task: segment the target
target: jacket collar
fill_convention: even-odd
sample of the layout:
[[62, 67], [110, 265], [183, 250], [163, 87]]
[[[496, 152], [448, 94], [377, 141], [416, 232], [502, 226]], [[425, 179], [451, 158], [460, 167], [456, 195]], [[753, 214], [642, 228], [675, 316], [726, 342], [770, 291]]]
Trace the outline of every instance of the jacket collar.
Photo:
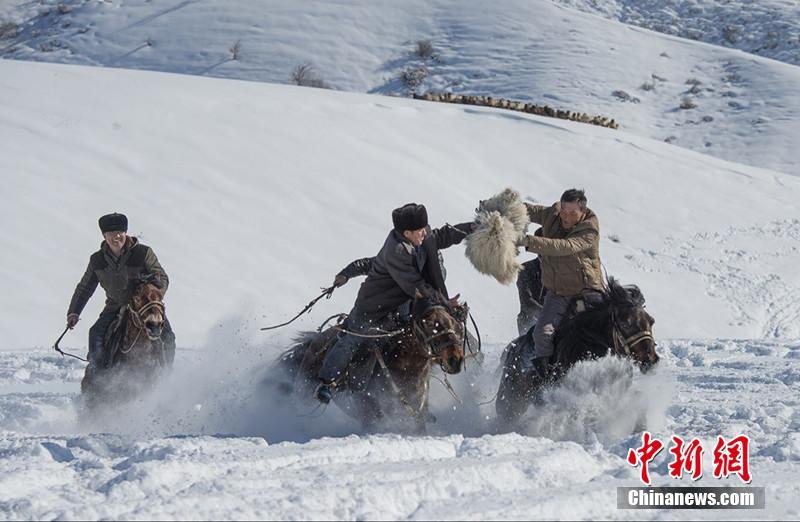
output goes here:
[[138, 239], [134, 237], [128, 236], [125, 246], [124, 246], [120, 255], [117, 259], [114, 257], [106, 241], [104, 239], [101, 243], [100, 249], [108, 260], [119, 263], [128, 258], [134, 246], [138, 244]]

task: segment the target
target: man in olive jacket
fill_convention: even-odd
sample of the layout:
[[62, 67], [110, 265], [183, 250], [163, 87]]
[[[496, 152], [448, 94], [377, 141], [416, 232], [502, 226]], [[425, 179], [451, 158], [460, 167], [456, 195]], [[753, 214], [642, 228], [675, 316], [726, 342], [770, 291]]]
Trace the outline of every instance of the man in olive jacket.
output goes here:
[[520, 243], [529, 251], [537, 253], [540, 259], [542, 284], [546, 291], [543, 307], [533, 332], [535, 356], [534, 365], [541, 375], [547, 371], [547, 359], [553, 354], [553, 336], [565, 313], [572, 298], [588, 290], [599, 290], [603, 288], [603, 283], [599, 253], [599, 221], [593, 211], [587, 207], [587, 200], [583, 190], [569, 189], [563, 193], [559, 201], [550, 206], [526, 204], [530, 221], [542, 225], [542, 236], [526, 235]]
[[[351, 277], [367, 272], [367, 278], [361, 285], [353, 308], [348, 317], [348, 330], [357, 333], [363, 333], [371, 327], [379, 325], [387, 316], [412, 300], [416, 291], [429, 295], [439, 291], [448, 298], [438, 251], [461, 242], [473, 228], [472, 222], [453, 226], [447, 225], [433, 230], [429, 228], [426, 208], [422, 205], [410, 203], [394, 210], [392, 216], [394, 228], [389, 233], [379, 253], [374, 257], [357, 260], [337, 275], [334, 285], [340, 286]], [[319, 374], [320, 384], [316, 391], [316, 399], [326, 403], [331, 399], [331, 387], [344, 372], [360, 346], [361, 338], [345, 333], [329, 350]]]
[[[106, 292], [105, 306], [97, 320], [89, 330], [89, 341], [88, 358], [91, 370], [101, 369], [107, 365], [104, 343], [106, 332], [120, 310], [130, 302], [135, 281], [141, 276], [147, 274], [155, 274], [154, 283], [166, 292], [169, 283], [169, 279], [151, 248], [138, 242], [137, 238], [127, 236], [128, 224], [127, 217], [122, 214], [115, 213], [102, 216], [98, 221], [104, 239], [98, 251], [91, 255], [85, 272], [74, 292], [67, 313], [67, 326], [71, 329], [76, 325], [85, 306], [99, 284]], [[168, 363], [172, 363], [175, 350], [175, 336], [166, 317], [161, 338], [164, 343], [165, 353]]]

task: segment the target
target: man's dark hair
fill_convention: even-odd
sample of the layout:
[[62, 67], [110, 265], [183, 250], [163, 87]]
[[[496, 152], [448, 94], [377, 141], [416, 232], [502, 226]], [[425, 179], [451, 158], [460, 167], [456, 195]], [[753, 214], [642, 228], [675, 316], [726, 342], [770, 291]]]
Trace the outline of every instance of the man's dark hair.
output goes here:
[[560, 199], [561, 203], [568, 202], [577, 202], [582, 210], [585, 210], [587, 206], [587, 199], [583, 190], [579, 189], [572, 188], [565, 191], [562, 195]]

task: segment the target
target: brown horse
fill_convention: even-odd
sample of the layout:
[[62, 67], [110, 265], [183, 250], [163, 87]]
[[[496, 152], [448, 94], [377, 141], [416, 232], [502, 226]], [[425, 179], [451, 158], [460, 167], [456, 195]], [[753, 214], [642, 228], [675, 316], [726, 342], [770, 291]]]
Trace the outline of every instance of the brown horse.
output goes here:
[[550, 361], [550, 372], [543, 380], [526, 361], [533, 347], [530, 332], [512, 341], [505, 350], [503, 364], [503, 373], [495, 404], [499, 422], [507, 426], [524, 414], [529, 404], [540, 399], [542, 385], [554, 385], [578, 360], [595, 359], [611, 354], [615, 356], [631, 359], [644, 374], [659, 361], [651, 329], [655, 319], [644, 309], [645, 299], [636, 285], [622, 286], [613, 278], [609, 278], [605, 290], [595, 295], [595, 302], [583, 311], [575, 312], [572, 306], [573, 313], [558, 327], [554, 339], [554, 353]]
[[163, 291], [152, 282], [152, 278], [144, 278], [134, 289], [130, 303], [122, 309], [106, 336], [106, 358], [97, 368], [87, 367], [81, 386], [86, 406], [91, 410], [100, 405], [111, 405], [124, 402], [134, 397], [153, 384], [161, 369], [167, 365], [165, 350], [161, 336], [165, 321], [165, 309], [163, 301]]
[[[334, 402], [352, 417], [362, 422], [362, 427], [367, 431], [375, 431], [382, 424], [400, 419], [411, 420], [411, 431], [425, 433], [427, 422], [436, 420], [428, 411], [429, 380], [433, 365], [438, 364], [447, 374], [457, 374], [462, 370], [464, 359], [465, 320], [468, 312], [466, 304], [453, 304], [439, 296], [432, 299], [417, 295], [412, 304], [411, 320], [405, 324], [395, 324], [390, 331], [375, 328], [364, 333], [360, 351], [344, 376], [338, 380], [334, 389]], [[298, 343], [282, 356], [277, 365], [288, 379], [281, 387], [284, 391], [292, 391], [300, 400], [311, 398], [315, 388], [319, 383], [317, 376], [328, 350], [345, 328], [334, 326], [320, 332], [305, 332], [297, 338]]]

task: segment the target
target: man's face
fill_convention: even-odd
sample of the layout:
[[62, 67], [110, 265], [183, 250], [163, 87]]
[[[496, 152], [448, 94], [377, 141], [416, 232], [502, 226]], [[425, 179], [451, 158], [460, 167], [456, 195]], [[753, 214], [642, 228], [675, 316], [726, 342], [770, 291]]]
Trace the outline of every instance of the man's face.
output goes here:
[[407, 230], [403, 232], [403, 236], [413, 245], [416, 247], [420, 246], [426, 237], [427, 235], [427, 229], [425, 228], [414, 230]]
[[127, 233], [124, 231], [110, 231], [105, 233], [104, 231], [103, 236], [109, 246], [113, 251], [117, 252], [121, 250], [125, 244], [127, 239]]
[[563, 226], [568, 229], [573, 227], [584, 218], [584, 211], [578, 202], [563, 202], [562, 200], [559, 216]]

